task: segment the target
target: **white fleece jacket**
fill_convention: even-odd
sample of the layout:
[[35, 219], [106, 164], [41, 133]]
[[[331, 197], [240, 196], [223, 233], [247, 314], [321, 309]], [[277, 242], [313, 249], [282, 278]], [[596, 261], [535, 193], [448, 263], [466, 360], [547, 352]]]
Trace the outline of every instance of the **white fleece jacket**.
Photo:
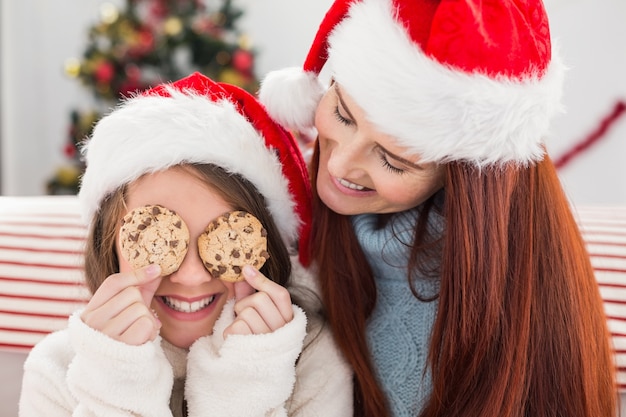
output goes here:
[[[309, 324], [306, 339], [307, 319], [303, 311], [294, 305], [294, 320], [272, 333], [260, 335], [232, 335], [223, 340], [221, 331], [234, 320], [233, 301], [225, 307], [212, 335], [197, 340], [191, 347], [187, 356], [185, 391], [189, 417], [263, 417], [304, 416], [344, 417], [352, 415], [352, 373], [333, 343], [331, 333], [314, 317]], [[25, 363], [19, 409], [19, 417], [49, 417], [134, 416], [149, 417], [172, 416], [169, 404], [174, 378], [173, 368], [164, 352], [161, 337], [140, 346], [132, 346], [116, 341], [84, 324], [78, 311], [70, 317], [67, 329], [50, 334], [34, 347]]]

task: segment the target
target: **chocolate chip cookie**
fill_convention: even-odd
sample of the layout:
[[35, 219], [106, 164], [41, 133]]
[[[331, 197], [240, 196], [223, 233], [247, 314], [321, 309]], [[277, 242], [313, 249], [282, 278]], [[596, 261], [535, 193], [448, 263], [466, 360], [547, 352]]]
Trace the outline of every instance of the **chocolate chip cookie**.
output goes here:
[[212, 276], [230, 282], [243, 281], [242, 270], [244, 265], [250, 265], [256, 268], [261, 268], [270, 256], [267, 250], [267, 232], [258, 219], [251, 214], [243, 211], [233, 211], [224, 214], [212, 221], [198, 239], [199, 254], [206, 268]]
[[189, 241], [189, 231], [182, 218], [172, 211], [160, 205], [149, 205], [134, 209], [124, 216], [120, 230], [120, 249], [122, 254], [132, 267], [136, 269], [152, 264], [159, 264], [163, 275], [168, 275], [176, 271], [183, 260], [188, 249]]

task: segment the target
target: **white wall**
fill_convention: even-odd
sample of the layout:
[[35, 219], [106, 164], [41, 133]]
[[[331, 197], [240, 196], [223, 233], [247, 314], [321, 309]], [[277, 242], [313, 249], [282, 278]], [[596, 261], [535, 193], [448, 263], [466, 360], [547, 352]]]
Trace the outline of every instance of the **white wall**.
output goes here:
[[[45, 182], [64, 161], [63, 152], [71, 109], [79, 105], [90, 108], [93, 101], [89, 90], [64, 74], [63, 65], [67, 58], [80, 57], [85, 47], [88, 27], [97, 21], [99, 7], [105, 0], [0, 0], [1, 14], [0, 56], [1, 128], [2, 148], [1, 153], [1, 192], [5, 195], [35, 195], [45, 193]], [[271, 69], [301, 64], [318, 24], [331, 2], [330, 0], [237, 0], [236, 4], [244, 8], [244, 14], [239, 21], [241, 27], [250, 37], [259, 53], [257, 60], [257, 75], [261, 76]], [[123, 0], [111, 0], [112, 4], [123, 5]]]
[[[62, 149], [64, 144], [70, 109], [81, 103], [88, 106], [90, 98], [89, 91], [63, 74], [63, 62], [70, 57], [78, 57], [85, 46], [87, 29], [98, 17], [98, 7], [104, 0], [0, 0], [2, 9], [0, 58], [1, 90], [2, 193], [8, 195], [31, 195], [45, 193], [44, 184], [63, 161]], [[557, 157], [586, 136], [618, 98], [626, 100], [626, 51], [623, 45], [626, 35], [626, 3], [622, 0], [546, 0], [554, 37], [559, 40], [562, 54], [569, 68], [564, 99], [568, 112], [555, 120], [548, 148], [553, 157]], [[245, 8], [245, 13], [239, 22], [258, 50], [256, 74], [262, 77], [268, 70], [302, 63], [319, 22], [332, 0], [237, 0], [237, 4]], [[601, 142], [574, 160], [560, 171], [566, 190], [574, 202], [586, 204], [626, 204], [626, 137], [626, 114]]]
[[[564, 97], [567, 113], [554, 121], [553, 136], [548, 143], [551, 153], [556, 157], [584, 138], [597, 128], [600, 120], [609, 113], [618, 99], [626, 102], [626, 18], [626, 2], [622, 0], [560, 0], [547, 3], [553, 32], [561, 46], [561, 54], [569, 68], [566, 79]], [[565, 187], [573, 201], [582, 204], [626, 204], [626, 112], [618, 120], [602, 139], [559, 171]]]

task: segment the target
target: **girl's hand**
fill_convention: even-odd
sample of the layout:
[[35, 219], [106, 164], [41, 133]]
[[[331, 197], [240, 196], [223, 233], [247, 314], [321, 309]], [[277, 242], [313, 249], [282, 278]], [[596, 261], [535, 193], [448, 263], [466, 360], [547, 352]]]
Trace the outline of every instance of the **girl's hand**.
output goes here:
[[150, 304], [161, 280], [159, 265], [151, 265], [131, 272], [113, 274], [107, 277], [90, 300], [81, 316], [84, 323], [116, 340], [131, 345], [140, 345], [155, 339], [158, 334], [161, 324], [150, 309]]
[[244, 266], [243, 271], [245, 281], [235, 284], [235, 310], [236, 318], [234, 322], [223, 331], [224, 338], [231, 334], [260, 334], [273, 332], [293, 319], [293, 312], [290, 295], [287, 289], [272, 281], [251, 266]]

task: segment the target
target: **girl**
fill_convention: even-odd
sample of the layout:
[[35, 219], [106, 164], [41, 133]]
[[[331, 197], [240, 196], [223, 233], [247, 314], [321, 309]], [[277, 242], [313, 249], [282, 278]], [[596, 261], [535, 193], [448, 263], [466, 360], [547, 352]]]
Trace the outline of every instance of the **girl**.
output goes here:
[[[318, 132], [311, 168], [315, 202], [311, 249], [334, 337], [355, 372], [355, 416], [488, 417], [540, 416], [609, 417], [616, 413], [613, 359], [602, 304], [587, 252], [554, 168], [542, 145], [551, 117], [559, 107], [563, 67], [552, 48], [547, 17], [541, 1], [405, 0], [336, 0], [326, 14], [302, 70], [295, 68], [267, 75], [259, 95], [275, 118], [297, 131], [308, 132], [314, 122]], [[316, 78], [326, 63], [332, 86], [325, 92]]]
[[[98, 123], [84, 150], [87, 166], [78, 197], [90, 226], [85, 258], [85, 279], [93, 295], [87, 306], [70, 317], [67, 329], [48, 335], [31, 352], [26, 362], [20, 404], [20, 416], [269, 416], [346, 415], [352, 412], [351, 376], [322, 321], [315, 296], [297, 288], [301, 284], [310, 285], [296, 254], [297, 237], [310, 233], [309, 187], [303, 162], [292, 137], [273, 122], [252, 96], [237, 87], [216, 83], [197, 73], [170, 85], [162, 85], [129, 100]], [[269, 258], [259, 271], [248, 265], [242, 269], [246, 281], [232, 284], [213, 277], [205, 267], [198, 252], [197, 238], [214, 218], [234, 210], [243, 210], [258, 218], [267, 231]], [[178, 269], [165, 276], [155, 263], [134, 270], [120, 251], [119, 233], [124, 215], [146, 205], [160, 205], [178, 214], [190, 232], [189, 246]], [[307, 312], [292, 304], [293, 297]], [[304, 250], [299, 260], [308, 263]]]

